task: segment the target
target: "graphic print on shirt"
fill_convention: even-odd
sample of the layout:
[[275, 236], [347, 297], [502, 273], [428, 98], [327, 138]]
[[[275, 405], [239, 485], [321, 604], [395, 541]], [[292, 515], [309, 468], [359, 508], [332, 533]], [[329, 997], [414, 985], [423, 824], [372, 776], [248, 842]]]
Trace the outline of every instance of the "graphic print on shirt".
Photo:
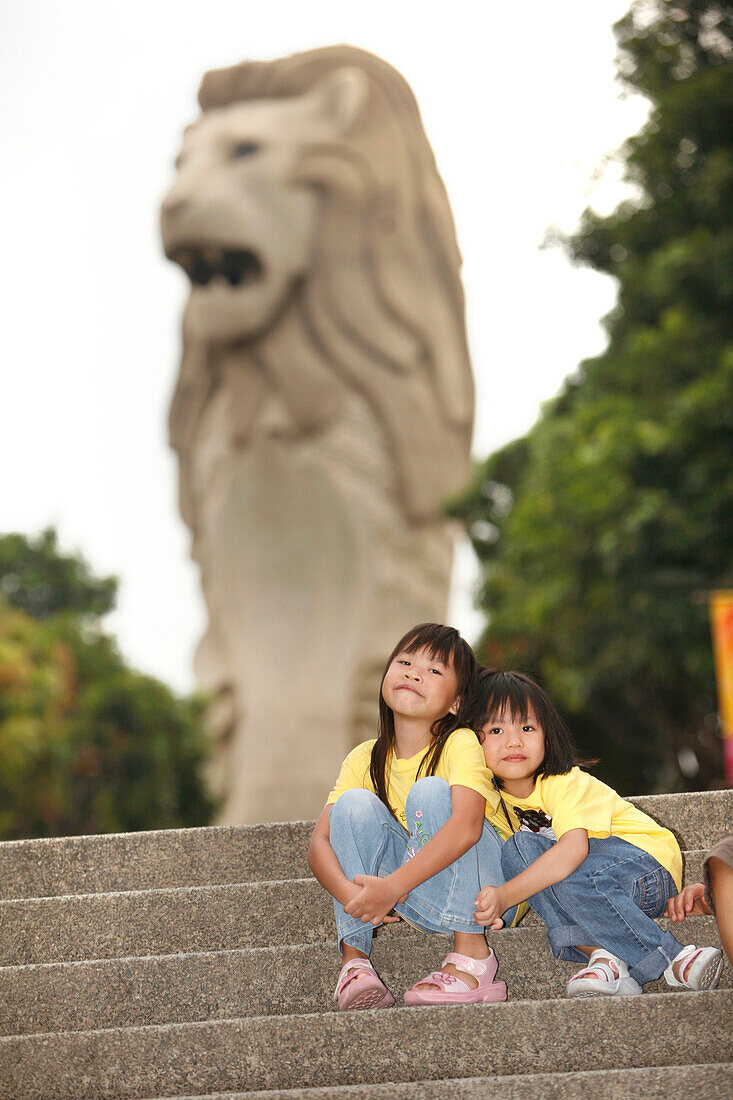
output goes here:
[[528, 831], [548, 837], [555, 842], [557, 838], [552, 828], [552, 820], [545, 812], [532, 809], [526, 809], [519, 807], [513, 807], [516, 815], [520, 822], [520, 831]]

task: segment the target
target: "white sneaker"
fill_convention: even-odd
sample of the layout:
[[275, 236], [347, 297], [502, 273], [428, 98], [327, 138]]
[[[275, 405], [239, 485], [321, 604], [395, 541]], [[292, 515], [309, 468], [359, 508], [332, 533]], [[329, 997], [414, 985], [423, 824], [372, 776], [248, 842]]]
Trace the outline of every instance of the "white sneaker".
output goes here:
[[[664, 977], [668, 985], [672, 987], [682, 987], [696, 991], [712, 989], [717, 986], [723, 966], [722, 952], [718, 949], [710, 947], [697, 949], [695, 945], [688, 945], [681, 950], [673, 961], [664, 971]], [[681, 969], [681, 981], [676, 977], [673, 968], [674, 964], [683, 961]]]
[[598, 948], [590, 956], [589, 965], [572, 977], [567, 984], [567, 997], [583, 997], [604, 995], [633, 996], [642, 994], [642, 987], [629, 974], [627, 965], [623, 961], [606, 950]]

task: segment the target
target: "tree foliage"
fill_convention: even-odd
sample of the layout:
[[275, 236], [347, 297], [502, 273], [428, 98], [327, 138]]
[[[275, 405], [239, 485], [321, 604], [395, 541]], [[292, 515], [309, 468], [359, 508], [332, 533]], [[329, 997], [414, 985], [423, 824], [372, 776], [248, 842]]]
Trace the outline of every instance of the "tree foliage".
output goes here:
[[636, 3], [616, 27], [621, 80], [652, 101], [649, 121], [620, 151], [637, 195], [606, 218], [587, 210], [577, 233], [565, 244], [574, 260], [617, 277], [619, 302], [606, 320], [608, 347], [603, 354], [583, 362], [526, 436], [488, 457], [455, 513], [466, 521], [482, 566], [481, 604], [490, 617], [480, 650], [488, 664], [519, 665], [539, 676], [566, 714], [582, 753], [602, 757], [597, 773], [628, 793], [722, 784], [706, 592], [733, 584], [733, 14], [730, 5], [691, 0]]
[[3, 839], [132, 830], [206, 824], [212, 810], [200, 777], [206, 742], [203, 726], [203, 701], [196, 698], [176, 698], [164, 684], [127, 667], [113, 641], [101, 628], [98, 617], [113, 606], [116, 580], [94, 578], [82, 558], [60, 555], [53, 530], [32, 541], [19, 533], [0, 537], [0, 835]]
[[44, 619], [63, 611], [81, 615], [102, 616], [113, 608], [117, 591], [116, 578], [93, 578], [84, 559], [74, 555], [66, 556], [59, 552], [56, 531], [50, 527], [31, 540], [22, 534], [14, 533], [0, 537], [0, 592], [10, 606], [22, 609], [34, 618]]

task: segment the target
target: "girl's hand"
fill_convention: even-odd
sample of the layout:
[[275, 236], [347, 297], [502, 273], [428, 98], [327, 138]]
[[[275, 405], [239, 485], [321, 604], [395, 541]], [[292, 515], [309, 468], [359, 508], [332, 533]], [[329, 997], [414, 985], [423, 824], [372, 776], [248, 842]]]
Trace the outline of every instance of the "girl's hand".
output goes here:
[[684, 920], [687, 915], [709, 915], [712, 911], [704, 899], [704, 886], [701, 882], [686, 887], [677, 895], [669, 899], [663, 914], [674, 922]]
[[364, 923], [370, 923], [376, 927], [385, 921], [397, 902], [404, 900], [389, 879], [376, 876], [356, 875], [353, 880], [354, 884], [361, 888], [352, 900], [344, 907], [346, 912], [359, 919]]
[[477, 924], [490, 926], [494, 931], [503, 927], [504, 922], [501, 915], [508, 907], [504, 900], [501, 887], [486, 886], [482, 889], [476, 899], [475, 904], [474, 918]]

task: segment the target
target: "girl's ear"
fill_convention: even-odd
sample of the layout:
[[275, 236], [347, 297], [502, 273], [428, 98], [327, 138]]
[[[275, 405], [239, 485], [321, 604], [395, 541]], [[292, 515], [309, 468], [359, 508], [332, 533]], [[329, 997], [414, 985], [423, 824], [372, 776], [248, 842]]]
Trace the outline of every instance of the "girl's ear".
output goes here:
[[460, 697], [456, 697], [453, 703], [449, 709], [449, 713], [455, 716], [458, 712], [460, 705], [461, 701]]

